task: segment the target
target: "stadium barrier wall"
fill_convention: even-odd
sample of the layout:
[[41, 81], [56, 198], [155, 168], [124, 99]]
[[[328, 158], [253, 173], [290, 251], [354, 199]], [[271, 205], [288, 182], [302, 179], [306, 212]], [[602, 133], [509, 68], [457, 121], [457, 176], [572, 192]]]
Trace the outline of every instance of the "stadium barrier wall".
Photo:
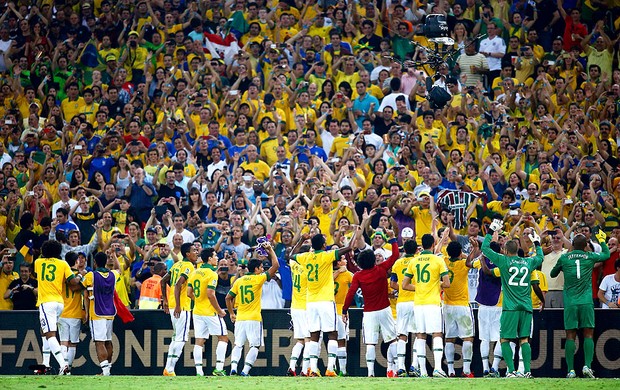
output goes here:
[[[162, 310], [148, 311], [134, 310], [135, 321], [124, 325], [118, 318], [114, 323], [114, 352], [112, 375], [161, 375], [172, 333], [170, 318]], [[41, 340], [38, 326], [38, 311], [2, 311], [0, 315], [0, 375], [21, 375], [30, 373], [28, 366], [41, 363]], [[564, 358], [565, 337], [563, 327], [563, 311], [559, 309], [547, 309], [542, 312], [534, 312], [534, 331], [532, 341], [532, 372], [535, 377], [562, 377], [566, 375], [566, 364]], [[289, 329], [290, 317], [287, 310], [263, 310], [265, 343], [252, 370], [252, 375], [285, 375], [292, 346], [295, 342]], [[620, 310], [597, 310], [596, 315], [594, 370], [598, 377], [620, 377]], [[366, 376], [365, 349], [361, 343], [361, 310], [351, 310], [350, 321], [350, 337], [348, 345], [348, 372], [354, 376]], [[91, 375], [99, 372], [94, 345], [87, 330], [83, 329], [74, 364], [73, 375]], [[192, 353], [193, 331], [175, 370], [178, 375], [195, 375]], [[208, 339], [205, 349], [205, 372], [209, 375], [215, 359], [215, 343]], [[379, 377], [385, 375], [387, 346], [383, 344], [377, 355], [376, 373]], [[477, 377], [481, 376], [482, 369], [478, 346], [480, 341], [476, 338], [472, 368]], [[579, 374], [583, 363], [583, 353], [578, 344], [575, 366]], [[227, 351], [227, 368], [230, 361], [233, 336], [232, 325], [226, 316], [231, 343]], [[457, 344], [455, 358], [458, 375], [462, 366], [460, 348]], [[427, 354], [429, 367], [434, 363], [429, 339]], [[327, 362], [326, 347], [322, 346], [321, 361]], [[407, 368], [409, 364], [410, 354], [408, 350]], [[52, 357], [52, 366], [57, 364]], [[500, 368], [506, 367], [503, 361]]]

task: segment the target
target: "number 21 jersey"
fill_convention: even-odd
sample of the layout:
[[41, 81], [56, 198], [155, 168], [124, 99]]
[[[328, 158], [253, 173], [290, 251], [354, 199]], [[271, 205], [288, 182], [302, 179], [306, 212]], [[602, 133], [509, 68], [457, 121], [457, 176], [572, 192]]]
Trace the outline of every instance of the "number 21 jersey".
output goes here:
[[333, 275], [333, 262], [340, 257], [338, 250], [333, 251], [321, 251], [309, 252], [296, 255], [295, 260], [306, 270], [307, 284], [307, 302], [321, 302], [323, 301], [334, 302], [334, 291], [335, 289]]

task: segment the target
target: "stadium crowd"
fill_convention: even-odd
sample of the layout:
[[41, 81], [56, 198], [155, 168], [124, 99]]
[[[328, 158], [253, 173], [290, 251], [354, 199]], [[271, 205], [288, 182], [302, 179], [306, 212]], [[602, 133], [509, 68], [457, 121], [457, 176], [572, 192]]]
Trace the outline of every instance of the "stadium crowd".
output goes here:
[[[410, 373], [425, 375], [425, 334], [432, 335], [436, 366], [433, 375], [454, 375], [454, 342], [461, 338], [465, 357], [463, 375], [469, 377], [474, 324], [450, 327], [471, 313], [470, 303], [486, 311], [486, 325], [479, 328], [485, 375], [498, 375], [499, 357], [511, 350], [503, 339], [520, 339], [523, 366], [508, 375], [529, 374], [527, 332], [499, 338], [500, 289], [506, 289], [499, 244], [507, 256], [536, 259], [520, 278], [533, 305], [519, 311], [564, 306], [564, 298], [576, 299], [574, 285], [579, 284], [580, 305], [619, 308], [620, 170], [618, 157], [620, 96], [619, 9], [599, 0], [462, 1], [244, 1], [125, 0], [61, 1], [10, 1], [0, 8], [1, 135], [0, 150], [0, 241], [3, 246], [0, 310], [34, 309], [53, 294], [37, 284], [53, 282], [40, 259], [65, 258], [73, 271], [66, 271], [65, 295], [78, 298], [58, 313], [73, 328], [84, 318], [106, 321], [114, 317], [110, 310], [94, 311], [101, 302], [92, 285], [111, 281], [125, 308], [170, 310], [175, 331], [164, 373], [172, 376], [189, 330], [192, 300], [205, 306], [195, 316], [204, 337], [194, 348], [198, 374], [202, 374], [202, 346], [210, 334], [219, 337], [215, 375], [223, 375], [227, 341], [222, 309], [238, 307], [236, 331], [233, 365], [235, 374], [245, 340], [250, 346], [241, 374], [248, 374], [261, 342], [255, 331], [261, 308], [289, 308], [299, 312], [289, 374], [294, 375], [303, 349], [303, 374], [316, 375], [320, 332], [325, 334], [329, 354], [328, 375], [346, 374], [346, 308], [365, 307], [365, 325], [378, 330], [365, 342], [370, 376], [379, 332], [388, 343], [392, 375], [403, 375], [408, 333], [417, 333]], [[63, 370], [80, 338], [60, 328], [61, 343], [44, 341], [47, 361], [54, 354]], [[444, 14], [453, 46], [433, 42], [423, 35], [425, 15]], [[600, 261], [573, 279], [562, 259], [574, 250], [602, 254], [582, 257]], [[92, 328], [103, 373], [108, 374], [111, 324]], [[326, 327], [324, 302], [335, 303], [339, 329]], [[413, 303], [445, 308], [438, 318], [434, 307], [414, 317]], [[452, 53], [440, 64], [430, 64], [434, 49]], [[413, 266], [421, 257], [433, 264], [428, 275]], [[83, 309], [79, 292], [82, 288], [94, 303]], [[566, 330], [594, 328], [593, 320]], [[308, 318], [309, 332], [301, 331], [300, 318]], [[41, 323], [51, 340], [56, 327]], [[437, 99], [437, 88], [447, 97], [445, 104]], [[440, 367], [445, 350], [448, 374]], [[432, 282], [425, 294], [418, 286]]]

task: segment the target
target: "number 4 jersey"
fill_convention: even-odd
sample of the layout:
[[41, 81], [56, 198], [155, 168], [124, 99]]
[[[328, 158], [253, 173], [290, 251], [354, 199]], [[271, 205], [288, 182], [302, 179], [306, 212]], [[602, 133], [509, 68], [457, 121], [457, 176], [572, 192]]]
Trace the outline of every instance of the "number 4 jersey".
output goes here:
[[262, 321], [261, 310], [262, 287], [264, 283], [268, 281], [270, 277], [268, 273], [263, 273], [261, 274], [247, 274], [235, 281], [229, 293], [231, 295], [235, 297], [237, 308], [237, 313], [236, 317], [237, 321]]
[[415, 295], [414, 300], [416, 305], [434, 305], [439, 306], [441, 303], [440, 289], [441, 279], [448, 274], [448, 270], [444, 261], [438, 256], [433, 254], [429, 251], [422, 251], [419, 255], [414, 257], [410, 262], [405, 272], [405, 276], [410, 277], [412, 282], [415, 286]]
[[490, 247], [492, 236], [487, 234], [482, 245], [483, 254], [494, 264], [499, 268], [502, 285], [503, 301], [502, 306], [503, 310], [511, 310], [532, 311], [531, 287], [530, 283], [532, 271], [537, 268], [542, 264], [544, 258], [542, 250], [540, 246], [536, 246], [536, 255], [532, 257], [507, 256], [493, 251]]

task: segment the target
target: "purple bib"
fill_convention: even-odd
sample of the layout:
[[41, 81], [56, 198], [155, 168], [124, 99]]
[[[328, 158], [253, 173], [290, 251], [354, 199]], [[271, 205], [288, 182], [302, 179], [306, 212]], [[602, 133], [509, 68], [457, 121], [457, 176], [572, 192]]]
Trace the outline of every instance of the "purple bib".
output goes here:
[[114, 273], [110, 271], [105, 277], [100, 271], [93, 271], [94, 278], [93, 283], [94, 311], [97, 316], [103, 317], [116, 316], [116, 309], [114, 303], [114, 294], [116, 278]]

